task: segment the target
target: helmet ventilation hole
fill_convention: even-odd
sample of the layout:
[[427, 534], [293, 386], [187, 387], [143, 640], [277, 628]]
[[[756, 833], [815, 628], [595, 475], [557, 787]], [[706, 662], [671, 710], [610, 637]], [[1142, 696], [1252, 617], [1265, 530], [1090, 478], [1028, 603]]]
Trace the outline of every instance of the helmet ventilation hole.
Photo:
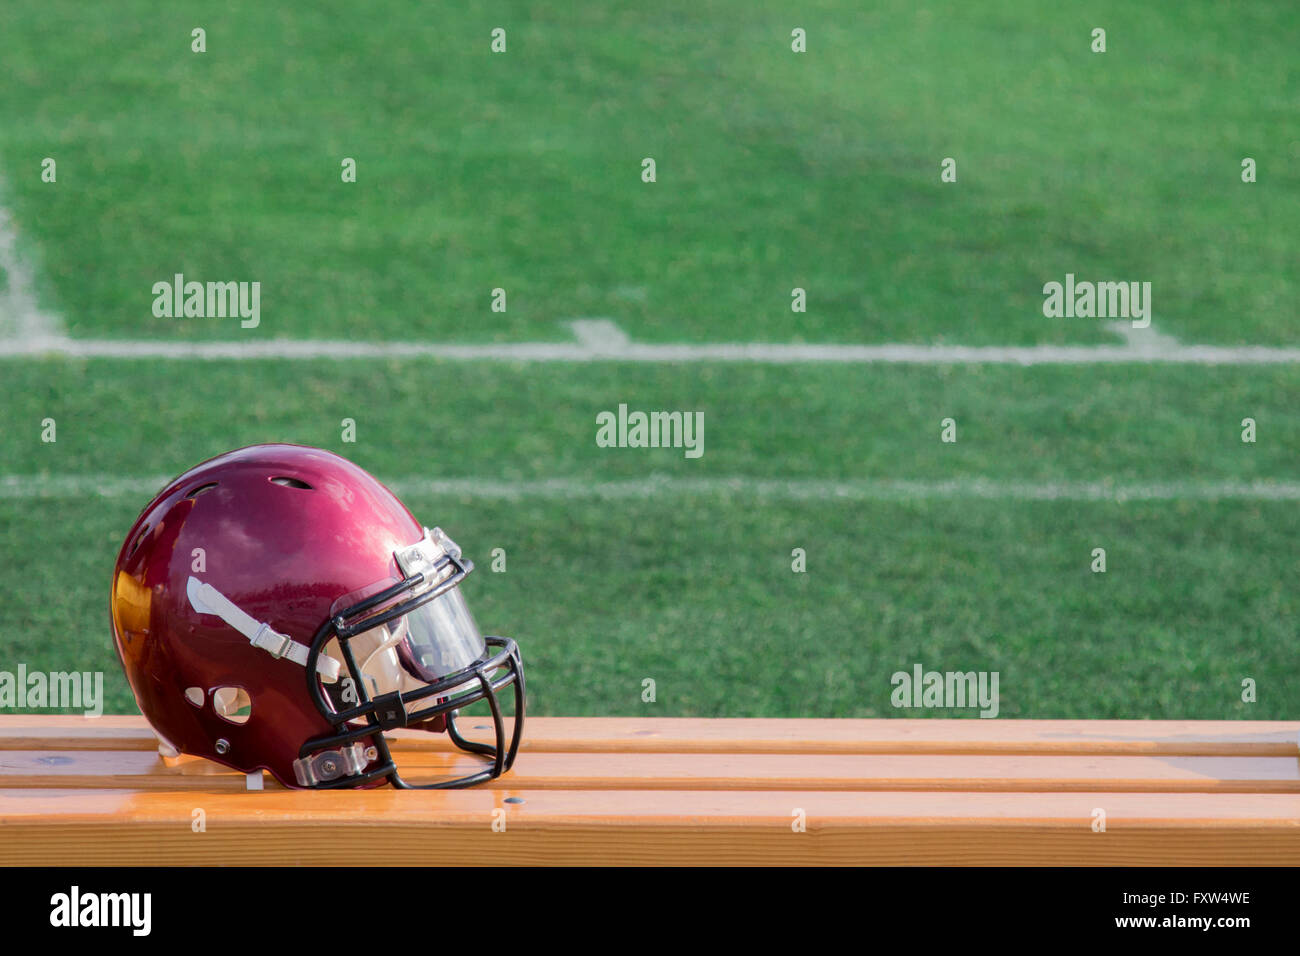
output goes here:
[[296, 478], [285, 476], [278, 476], [268, 479], [274, 484], [306, 490], [314, 490], [312, 486], [306, 482]]
[[134, 555], [139, 548], [151, 528], [147, 525], [140, 530], [135, 538], [127, 554], [128, 558]]
[[196, 487], [187, 493], [184, 497], [187, 499], [195, 499], [201, 494], [217, 486], [218, 482], [210, 482]]
[[231, 686], [216, 688], [213, 692], [212, 706], [215, 713], [224, 720], [234, 724], [245, 724], [251, 716], [251, 700], [245, 689]]
[[204, 700], [204, 691], [199, 687], [191, 687], [186, 689], [185, 696], [188, 702], [196, 707], [202, 707]]

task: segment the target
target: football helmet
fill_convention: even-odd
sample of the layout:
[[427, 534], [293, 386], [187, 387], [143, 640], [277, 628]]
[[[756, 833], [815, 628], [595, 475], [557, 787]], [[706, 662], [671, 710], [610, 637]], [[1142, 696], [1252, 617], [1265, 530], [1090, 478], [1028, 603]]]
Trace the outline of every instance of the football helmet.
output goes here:
[[[284, 785], [298, 788], [467, 786], [497, 777], [511, 767], [519, 747], [525, 715], [525, 682], [520, 652], [511, 638], [482, 637], [458, 587], [474, 567], [442, 529], [423, 527], [392, 492], [361, 468], [329, 451], [276, 443], [239, 449], [204, 462], [169, 483], [140, 514], [118, 554], [112, 584], [111, 613], [115, 644], [138, 705], [158, 736], [162, 752], [200, 755], [249, 774], [264, 768]], [[460, 778], [411, 783], [398, 771], [384, 733], [402, 728], [447, 734], [457, 747], [480, 756], [485, 766]], [[466, 740], [456, 728], [457, 710], [478, 701], [488, 702], [495, 743]], [[515, 715], [509, 736], [498, 694], [511, 687]]]

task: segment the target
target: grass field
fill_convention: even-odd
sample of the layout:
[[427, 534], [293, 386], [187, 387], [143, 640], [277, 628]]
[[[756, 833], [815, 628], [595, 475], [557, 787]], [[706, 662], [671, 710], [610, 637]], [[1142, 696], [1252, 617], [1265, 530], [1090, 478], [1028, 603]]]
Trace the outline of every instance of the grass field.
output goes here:
[[[5, 9], [0, 151], [15, 213], [44, 262], [44, 287], [75, 335], [239, 337], [238, 324], [153, 318], [148, 288], [170, 274], [263, 281], [266, 335], [535, 341], [566, 336], [556, 320], [589, 314], [615, 317], [638, 341], [955, 341], [979, 345], [1111, 339], [1096, 323], [1043, 321], [1041, 285], [1066, 274], [1152, 281], [1159, 324], [1189, 342], [1293, 343], [1300, 225], [1300, 146], [1294, 137], [1300, 14], [1291, 4], [1105, 3], [1049, 14], [1028, 0], [943, 5], [811, 3], [795, 17], [811, 38], [808, 54], [790, 53], [791, 12], [739, 2], [643, 4], [476, 4], [464, 11], [332, 1], [281, 7], [243, 0], [220, 4], [16, 2]], [[60, 162], [57, 189], [38, 181], [37, 164], [48, 155]], [[790, 288], [810, 289], [810, 311], [791, 316]], [[207, 24], [208, 53], [189, 53], [190, 29]], [[1254, 189], [1239, 181], [1243, 155], [1261, 164]], [[489, 290], [508, 288], [509, 312], [488, 312]], [[508, 28], [508, 53], [489, 53], [491, 27]], [[1088, 52], [1092, 27], [1108, 28], [1108, 53]], [[958, 160], [958, 184], [939, 183], [942, 158]], [[340, 183], [343, 156], [358, 160], [358, 182]], [[659, 182], [641, 184], [640, 161], [655, 157]]]
[[[86, 4], [19, 0], [0, 13], [0, 197], [38, 308], [72, 338], [141, 341], [571, 342], [570, 319], [607, 316], [638, 343], [1118, 344], [1104, 321], [1044, 318], [1042, 284], [1064, 278], [1151, 281], [1158, 333], [1191, 344], [1298, 346], [1300, 11], [1287, 3], [1099, 3], [1063, 12], [1024, 0], [965, 5], [811, 3], [795, 13], [734, 2], [655, 5], [477, 4], [465, 12], [392, 4]], [[1295, 716], [1300, 507], [1294, 493], [1300, 454], [1300, 365], [1047, 365], [445, 361], [438, 359], [193, 361], [8, 357], [0, 344], [0, 669], [104, 670], [110, 713], [135, 709], [112, 648], [107, 615], [109, 573], [122, 537], [158, 481], [239, 444], [282, 440], [331, 448], [397, 485], [417, 516], [447, 528], [481, 567], [465, 586], [483, 628], [520, 639], [534, 712], [547, 715], [968, 716], [974, 711], [893, 709], [889, 676], [903, 669], [999, 671], [1002, 717], [1286, 718]], [[595, 414], [619, 406], [704, 412], [705, 454], [596, 447]], [[179, 272], [198, 280], [260, 281], [262, 323], [252, 331], [229, 319], [156, 319], [151, 286]], [[508, 52], [488, 51], [495, 26], [508, 29]], [[790, 52], [792, 28], [808, 30], [808, 53]], [[357, 183], [340, 182], [341, 158], [357, 159]], [[957, 158], [958, 182], [939, 182], [943, 158]], [[189, 52], [193, 27], [207, 29], [207, 53]], [[791, 312], [791, 288], [808, 290], [808, 312]], [[1107, 28], [1108, 52], [1089, 52], [1095, 26]], [[1241, 182], [1242, 157], [1258, 161], [1258, 183]], [[42, 158], [57, 159], [57, 183], [40, 180]], [[495, 547], [507, 550], [507, 572], [487, 570]], [[495, 287], [508, 290], [507, 312], [488, 308]], [[791, 572], [792, 549], [807, 550], [807, 573]], [[1107, 573], [1089, 571], [1096, 547], [1107, 549]], [[940, 441], [940, 420], [952, 417], [959, 440]], [[645, 156], [657, 160], [657, 182], [640, 180]], [[57, 442], [40, 441], [44, 418], [57, 420]], [[657, 681], [656, 703], [641, 702], [642, 679]], [[343, 418], [357, 421], [356, 443], [340, 440]], [[1257, 421], [1258, 441], [1242, 442], [1242, 419]], [[1258, 683], [1258, 702], [1242, 703], [1244, 679]], [[1079, 490], [1110, 481], [1114, 495]]]

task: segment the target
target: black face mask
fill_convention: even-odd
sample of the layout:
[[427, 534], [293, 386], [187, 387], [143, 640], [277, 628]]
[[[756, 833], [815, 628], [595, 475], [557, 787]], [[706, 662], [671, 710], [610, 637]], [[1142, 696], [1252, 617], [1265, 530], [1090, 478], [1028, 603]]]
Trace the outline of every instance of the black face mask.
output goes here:
[[[465, 787], [498, 777], [512, 766], [521, 739], [526, 705], [523, 666], [518, 648], [513, 639], [481, 636], [458, 586], [474, 567], [438, 528], [395, 555], [403, 580], [382, 581], [338, 599], [312, 641], [307, 664], [309, 690], [319, 711], [334, 725], [335, 733], [314, 738], [303, 745], [294, 766], [299, 786], [314, 788], [347, 788], [367, 785], [385, 779], [395, 787], [435, 789]], [[382, 732], [400, 727], [446, 733], [459, 748], [491, 759], [490, 766], [467, 776], [426, 784], [411, 784], [401, 777]], [[481, 700], [489, 702], [495, 734], [494, 745], [466, 740], [456, 728], [457, 710]], [[513, 686], [514, 726], [508, 744], [498, 692]], [[328, 681], [316, 674], [316, 661], [323, 654], [343, 662], [338, 680]]]

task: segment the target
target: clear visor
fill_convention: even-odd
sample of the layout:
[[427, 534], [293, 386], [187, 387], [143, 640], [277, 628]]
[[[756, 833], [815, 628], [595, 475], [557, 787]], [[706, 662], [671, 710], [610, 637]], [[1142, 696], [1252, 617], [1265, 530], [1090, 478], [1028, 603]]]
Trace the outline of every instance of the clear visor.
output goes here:
[[[397, 691], [417, 690], [464, 669], [486, 657], [486, 644], [458, 587], [400, 617], [355, 635], [349, 643], [368, 695], [372, 698]], [[447, 690], [445, 696], [449, 698], [479, 685], [476, 678]], [[343, 660], [336, 637], [327, 644], [325, 653]]]

